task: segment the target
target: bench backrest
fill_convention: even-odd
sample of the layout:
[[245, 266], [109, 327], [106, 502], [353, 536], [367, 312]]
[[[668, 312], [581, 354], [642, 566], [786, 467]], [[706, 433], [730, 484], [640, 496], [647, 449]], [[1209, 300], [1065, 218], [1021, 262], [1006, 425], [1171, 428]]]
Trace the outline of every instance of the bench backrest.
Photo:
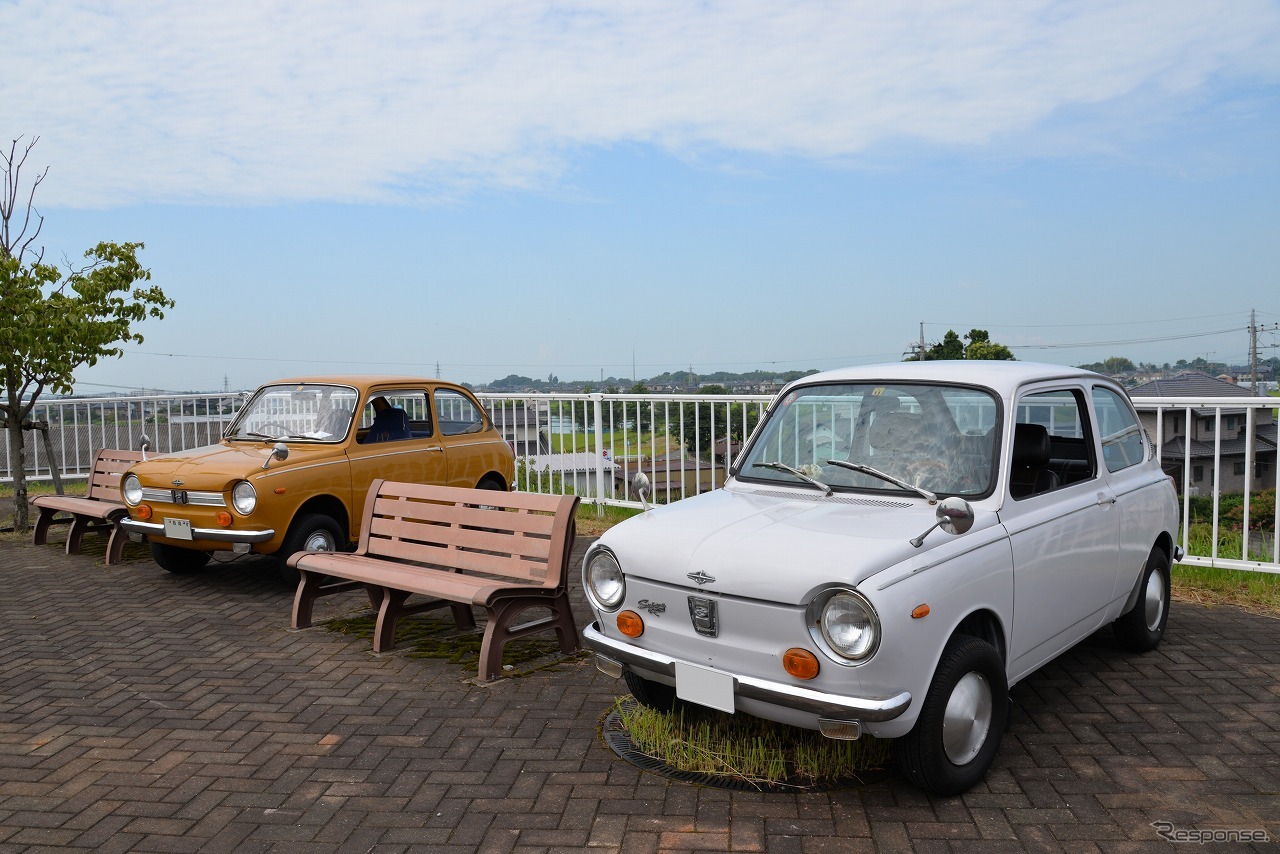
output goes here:
[[478, 490], [375, 479], [371, 485], [365, 502], [358, 553], [493, 576], [558, 589], [566, 584], [565, 569], [574, 538], [577, 497]]
[[134, 463], [142, 460], [142, 452], [137, 450], [103, 449], [97, 453], [87, 487], [86, 498], [120, 503], [120, 483], [124, 474]]

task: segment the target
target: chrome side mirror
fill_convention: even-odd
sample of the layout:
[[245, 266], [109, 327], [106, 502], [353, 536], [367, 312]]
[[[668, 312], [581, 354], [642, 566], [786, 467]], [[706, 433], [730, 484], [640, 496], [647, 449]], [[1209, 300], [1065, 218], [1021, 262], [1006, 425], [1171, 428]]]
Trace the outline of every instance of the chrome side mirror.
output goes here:
[[651, 483], [647, 476], [641, 471], [637, 471], [631, 481], [631, 487], [632, 491], [639, 499], [645, 512], [650, 509], [648, 502], [648, 497], [651, 491]]
[[140, 437], [139, 442], [139, 448], [142, 454], [142, 461], [147, 461], [146, 453], [151, 444], [151, 440], [147, 434], [143, 433]]
[[261, 468], [264, 470], [268, 469], [273, 459], [283, 461], [287, 459], [289, 455], [289, 448], [282, 442], [277, 442], [274, 446], [270, 454], [267, 459], [263, 464]]
[[974, 522], [975, 514], [970, 504], [962, 498], [954, 496], [941, 499], [935, 511], [936, 523], [920, 535], [908, 541], [915, 547], [920, 548], [928, 534], [936, 528], [941, 528], [944, 532], [955, 535], [964, 534], [970, 530]]

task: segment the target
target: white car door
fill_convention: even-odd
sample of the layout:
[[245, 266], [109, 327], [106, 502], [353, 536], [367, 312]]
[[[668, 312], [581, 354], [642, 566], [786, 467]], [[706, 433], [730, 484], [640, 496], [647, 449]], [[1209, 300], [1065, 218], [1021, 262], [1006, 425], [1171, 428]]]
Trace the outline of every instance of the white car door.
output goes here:
[[[1005, 494], [1001, 517], [1010, 538], [1014, 567], [1014, 616], [1010, 642], [1009, 673], [1011, 680], [1019, 679], [1099, 627], [1116, 588], [1120, 524], [1114, 492], [1098, 472], [1096, 448], [1083, 388], [1035, 389], [1019, 397], [1006, 463]], [[1017, 437], [1037, 435], [1047, 446], [1039, 453], [1020, 453]]]

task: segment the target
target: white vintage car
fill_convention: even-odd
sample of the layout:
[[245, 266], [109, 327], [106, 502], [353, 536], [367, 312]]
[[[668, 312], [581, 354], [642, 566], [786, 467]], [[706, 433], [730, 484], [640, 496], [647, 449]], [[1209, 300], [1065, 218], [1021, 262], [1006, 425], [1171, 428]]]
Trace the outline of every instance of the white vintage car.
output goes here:
[[805, 377], [779, 393], [721, 489], [651, 510], [608, 531], [585, 555], [582, 579], [596, 618], [584, 633], [602, 671], [624, 679], [637, 700], [662, 709], [683, 701], [815, 730], [833, 738], [893, 737], [899, 766], [913, 783], [939, 794], [960, 793], [981, 780], [992, 762], [1009, 718], [1008, 688], [1109, 622], [1123, 647], [1144, 652], [1160, 643], [1168, 617], [1171, 559], [1180, 559], [1176, 495], [1123, 389], [1107, 377], [1078, 369], [1020, 362], [912, 362], [845, 369]]

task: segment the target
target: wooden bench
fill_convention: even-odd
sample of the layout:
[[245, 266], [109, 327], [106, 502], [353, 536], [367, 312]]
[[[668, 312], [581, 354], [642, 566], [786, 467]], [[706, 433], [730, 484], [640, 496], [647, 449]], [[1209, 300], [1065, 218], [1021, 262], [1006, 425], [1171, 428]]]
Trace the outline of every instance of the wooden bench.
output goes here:
[[[109, 531], [105, 561], [107, 565], [120, 564], [127, 535], [117, 523], [128, 513], [120, 498], [120, 483], [123, 476], [133, 463], [142, 460], [142, 451], [104, 449], [97, 452], [85, 496], [40, 495], [30, 498], [29, 503], [39, 511], [34, 530], [33, 541], [35, 545], [46, 545], [49, 526], [53, 524], [70, 523], [66, 541], [66, 554], [79, 553], [84, 533]], [[71, 519], [54, 519], [58, 513], [70, 514]]]
[[[286, 561], [302, 575], [294, 599], [292, 626], [296, 629], [309, 627], [317, 597], [364, 587], [377, 613], [373, 649], [378, 653], [393, 647], [396, 624], [401, 616], [449, 606], [458, 629], [475, 628], [472, 606], [484, 607], [487, 617], [478, 670], [481, 681], [494, 680], [502, 671], [502, 651], [508, 641], [542, 631], [554, 631], [562, 653], [577, 652], [580, 642], [568, 599], [567, 566], [575, 535], [577, 497], [499, 492], [377, 480], [371, 484], [364, 506], [359, 544], [355, 553], [305, 552], [295, 554]], [[516, 618], [532, 607], [550, 610], [550, 615], [517, 624]], [[405, 602], [414, 594], [428, 597], [427, 601]]]

